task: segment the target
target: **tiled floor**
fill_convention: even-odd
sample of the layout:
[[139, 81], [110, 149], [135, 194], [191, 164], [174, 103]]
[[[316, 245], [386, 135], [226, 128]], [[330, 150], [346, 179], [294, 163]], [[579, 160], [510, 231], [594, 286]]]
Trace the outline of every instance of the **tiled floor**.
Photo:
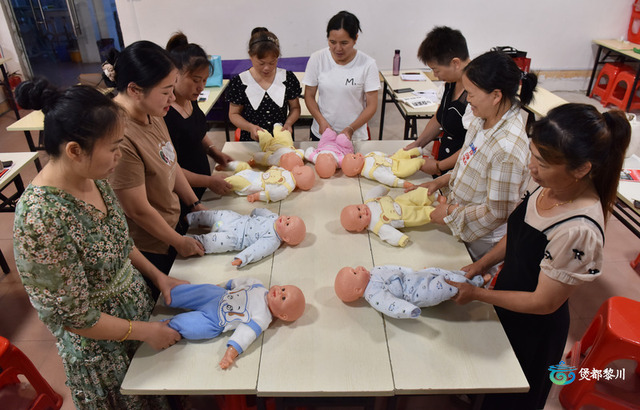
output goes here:
[[[64, 396], [63, 410], [73, 408], [69, 389], [65, 385], [65, 376], [53, 337], [39, 320], [35, 311], [31, 306], [16, 272], [12, 248], [13, 213], [0, 213], [0, 246], [10, 265], [11, 273], [0, 277], [0, 335], [6, 337], [28, 356], [56, 391]], [[602, 276], [596, 281], [578, 288], [570, 301], [571, 318], [572, 322], [567, 349], [582, 335], [601, 303], [611, 296], [618, 295], [640, 300], [640, 275], [629, 266], [629, 262], [635, 258], [640, 248], [640, 241], [617, 220], [611, 218], [606, 227], [605, 261]], [[456, 396], [422, 396], [418, 397], [403, 397], [398, 400], [398, 407], [404, 409], [423, 409], [428, 407], [446, 409], [467, 409], [472, 407]], [[15, 119], [11, 112], [0, 116], [0, 152], [29, 151], [23, 133], [11, 133], [4, 131]], [[385, 120], [385, 139], [402, 139], [403, 122], [395, 109], [389, 106]], [[15, 408], [16, 403], [24, 403], [30, 392], [19, 389], [10, 389], [0, 394], [0, 402], [4, 402], [3, 408]], [[546, 409], [561, 409], [557, 398], [558, 390], [552, 390]], [[211, 397], [202, 397], [194, 402], [194, 408], [211, 408]], [[36, 175], [35, 166], [29, 165], [22, 174], [26, 184]], [[566, 99], [573, 101], [590, 101], [585, 97], [575, 93], [559, 93]], [[222, 128], [213, 128], [212, 133], [220, 144], [224, 144], [224, 133]], [[371, 133], [374, 138], [378, 135], [379, 119], [377, 115], [371, 122]], [[295, 139], [307, 139], [308, 127], [299, 127]], [[639, 391], [638, 382], [630, 380], [632, 390]], [[633, 378], [633, 368], [626, 371], [627, 378]], [[382, 408], [386, 400], [379, 400], [376, 407]], [[41, 158], [46, 164], [46, 156], [41, 152]]]

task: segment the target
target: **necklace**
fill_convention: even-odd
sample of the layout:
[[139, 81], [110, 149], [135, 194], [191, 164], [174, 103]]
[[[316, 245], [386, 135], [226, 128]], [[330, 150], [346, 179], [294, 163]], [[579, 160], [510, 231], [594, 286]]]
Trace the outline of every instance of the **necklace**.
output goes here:
[[575, 198], [572, 199], [568, 201], [555, 203], [551, 206], [547, 208], [544, 208], [540, 205], [544, 197], [544, 189], [540, 194], [538, 204], [538, 208], [543, 211], [550, 210], [556, 207], [572, 203], [573, 202]]

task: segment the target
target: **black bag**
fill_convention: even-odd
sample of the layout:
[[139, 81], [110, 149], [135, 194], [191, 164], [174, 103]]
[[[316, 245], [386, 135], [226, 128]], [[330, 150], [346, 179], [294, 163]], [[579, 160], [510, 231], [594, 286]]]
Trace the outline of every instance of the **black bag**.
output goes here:
[[518, 50], [513, 47], [509, 46], [497, 46], [499, 47], [494, 47], [490, 50], [493, 51], [500, 51], [505, 53], [511, 57], [514, 58], [525, 57], [527, 56], [527, 52]]

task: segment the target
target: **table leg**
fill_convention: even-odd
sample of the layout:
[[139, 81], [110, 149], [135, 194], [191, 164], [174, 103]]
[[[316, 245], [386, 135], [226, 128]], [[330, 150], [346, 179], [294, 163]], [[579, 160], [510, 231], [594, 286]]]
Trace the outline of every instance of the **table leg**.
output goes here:
[[407, 117], [405, 117], [405, 121], [404, 130], [403, 136], [404, 140], [408, 140], [409, 131], [411, 127], [411, 120]]
[[381, 111], [380, 117], [379, 134], [379, 140], [382, 140], [383, 134], [384, 120], [385, 116], [386, 98], [388, 87], [386, 81], [383, 81], [383, 93]]
[[590, 94], [593, 83], [597, 69], [598, 64], [599, 64], [602, 47], [603, 46], [599, 45], [591, 75], [589, 83], [586, 91], [586, 95], [589, 96]]
[[6, 260], [1, 250], [0, 251], [0, 266], [5, 274], [9, 274], [10, 273], [10, 269]]
[[639, 66], [635, 76], [633, 85], [631, 89], [632, 91], [628, 100], [628, 102], [626, 108], [626, 112], [629, 112], [630, 108], [630, 107], [635, 96], [637, 90], [636, 89], [640, 75], [640, 64]]
[[10, 106], [14, 112], [17, 120], [21, 119], [19, 112], [17, 103], [15, 100], [9, 81], [8, 75], [4, 64], [0, 64], [0, 70], [2, 74], [4, 82], [6, 86], [7, 92], [8, 95], [6, 97], [9, 101]]

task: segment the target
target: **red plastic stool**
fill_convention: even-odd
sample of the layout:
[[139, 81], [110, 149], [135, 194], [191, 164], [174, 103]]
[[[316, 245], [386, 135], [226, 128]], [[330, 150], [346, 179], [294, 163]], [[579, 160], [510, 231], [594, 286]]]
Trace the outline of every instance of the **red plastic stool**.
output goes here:
[[[606, 63], [600, 71], [590, 94], [590, 97], [599, 96], [601, 100], [601, 105], [606, 106], [609, 102], [609, 98], [617, 76], [622, 71], [632, 71], [632, 68], [622, 63]], [[602, 80], [606, 80], [606, 82], [602, 82]]]
[[[640, 302], [623, 297], [616, 296], [605, 301], [596, 314], [591, 324], [581, 339], [572, 350], [574, 355], [583, 355], [590, 348], [583, 361], [579, 364], [579, 357], [574, 357], [573, 363], [583, 368], [604, 370], [611, 362], [622, 359], [633, 359], [639, 364], [635, 371], [640, 377], [640, 323], [638, 319], [640, 315]], [[628, 409], [631, 404], [596, 389], [596, 382], [593, 378], [580, 380], [576, 374], [576, 380], [570, 384], [564, 386], [559, 397], [563, 407], [569, 409], [578, 409], [587, 403], [609, 409]], [[571, 357], [571, 351], [566, 357]]]
[[0, 336], [0, 368], [2, 368], [2, 373], [0, 373], [0, 388], [6, 385], [21, 383], [17, 376], [20, 374], [24, 375], [37, 393], [37, 396], [30, 408], [31, 410], [52, 408], [56, 410], [62, 406], [63, 401], [62, 396], [54, 391], [48, 383], [41, 375], [32, 363], [23, 352], [10, 343], [6, 338]]
[[[631, 71], [622, 70], [616, 76], [609, 96], [607, 100], [607, 104], [613, 104], [623, 111], [625, 110], [630, 98], [632, 98], [632, 102], [630, 107], [630, 110], [640, 109], [640, 98], [636, 95], [637, 87], [635, 91], [632, 88], [635, 78], [635, 73]], [[621, 83], [625, 83], [626, 87], [620, 87]]]

